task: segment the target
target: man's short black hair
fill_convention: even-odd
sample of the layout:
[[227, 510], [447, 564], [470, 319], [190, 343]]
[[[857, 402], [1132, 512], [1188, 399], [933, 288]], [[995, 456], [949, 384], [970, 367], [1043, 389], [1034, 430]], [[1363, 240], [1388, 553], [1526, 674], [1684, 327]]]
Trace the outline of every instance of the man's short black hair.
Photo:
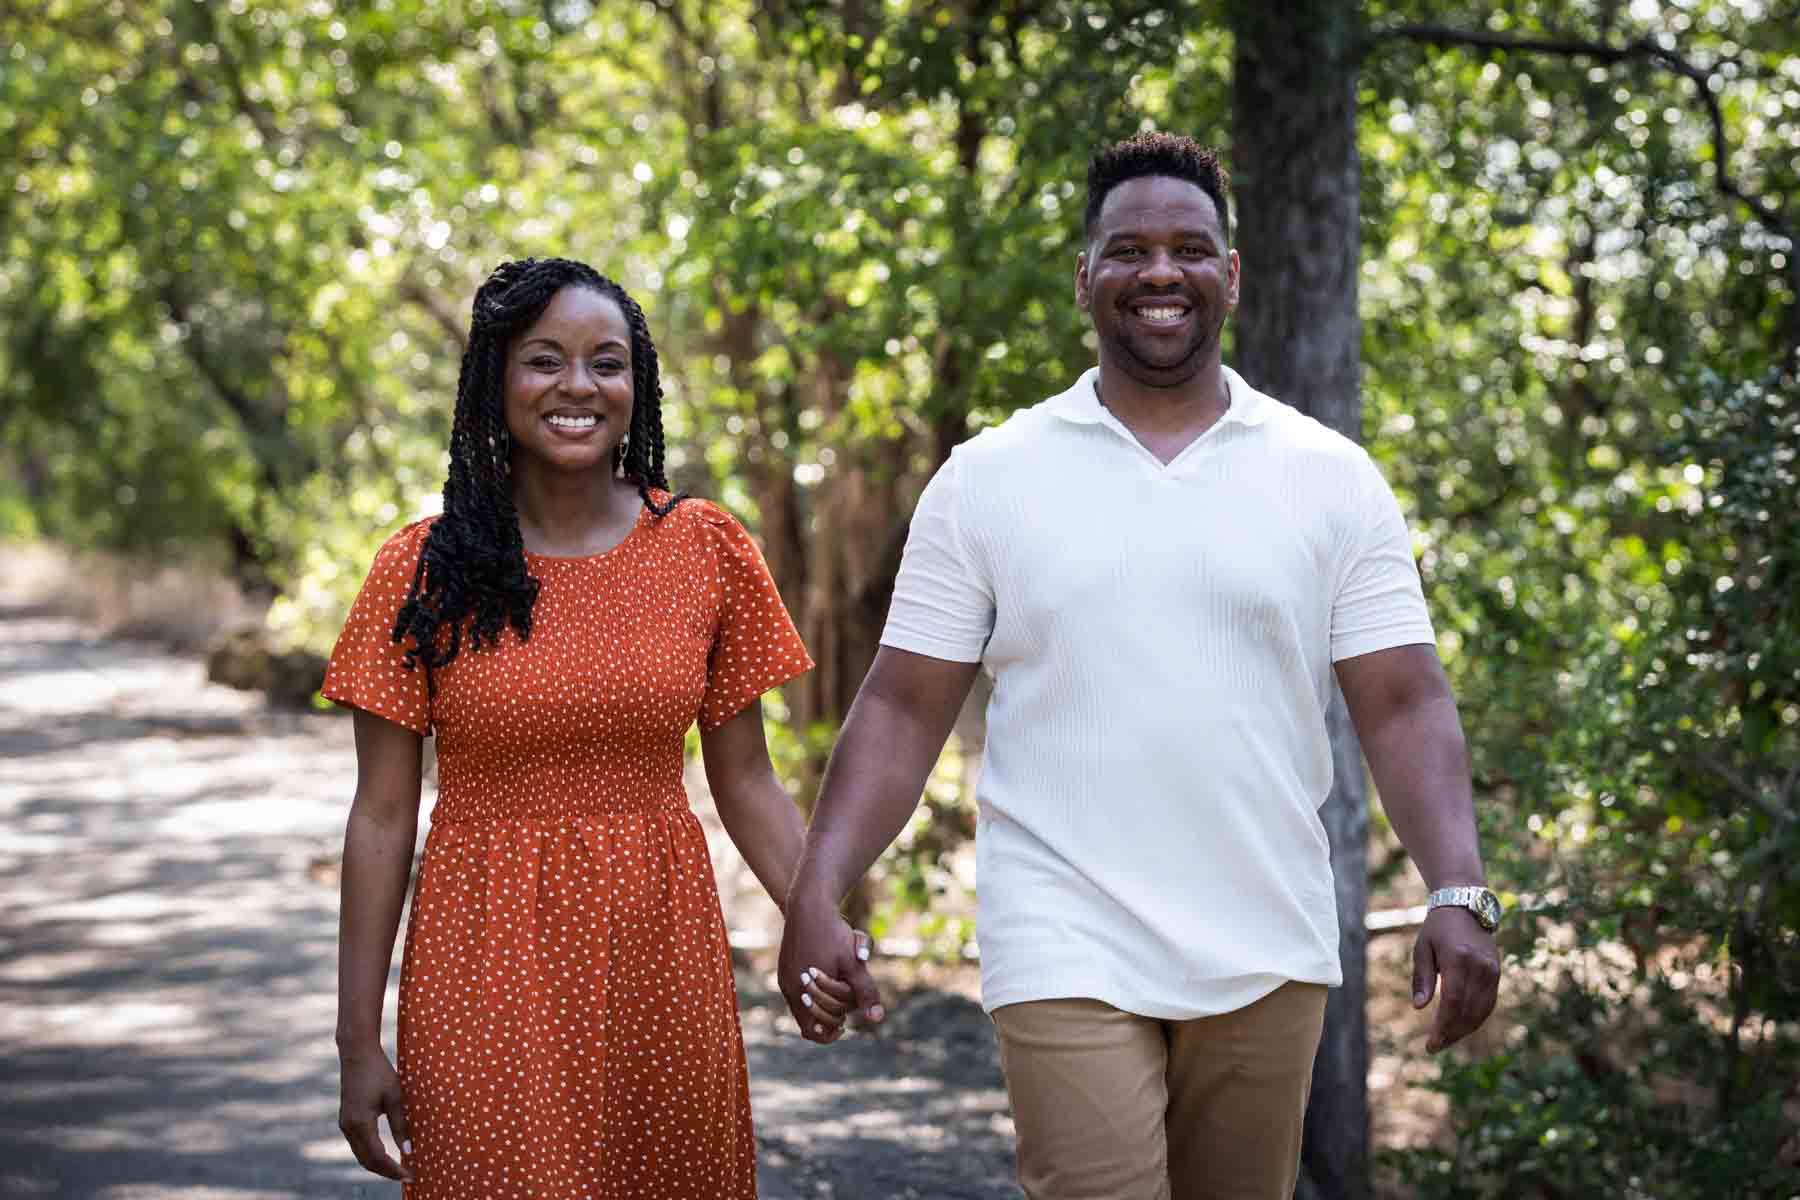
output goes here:
[[1190, 182], [1201, 188], [1214, 202], [1227, 242], [1230, 236], [1230, 217], [1228, 205], [1229, 176], [1214, 150], [1204, 147], [1191, 137], [1158, 131], [1143, 133], [1101, 149], [1090, 162], [1087, 178], [1088, 195], [1084, 219], [1084, 234], [1091, 239], [1106, 196], [1120, 184], [1139, 177], [1164, 176]]

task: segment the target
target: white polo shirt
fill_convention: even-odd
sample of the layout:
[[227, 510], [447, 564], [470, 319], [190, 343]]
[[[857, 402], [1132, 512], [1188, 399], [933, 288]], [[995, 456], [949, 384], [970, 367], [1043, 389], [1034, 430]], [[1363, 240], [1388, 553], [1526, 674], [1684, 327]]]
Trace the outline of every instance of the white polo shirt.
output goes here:
[[1215, 425], [1164, 466], [1098, 400], [1092, 368], [1071, 388], [959, 446], [926, 488], [914, 516], [882, 643], [935, 658], [984, 664], [994, 680], [978, 794], [977, 879], [984, 1008], [1046, 998], [1090, 997], [1151, 1018], [1184, 1019], [1235, 1010], [1290, 980], [1340, 984], [1334, 890], [1326, 834], [1317, 814], [1333, 780], [1325, 718], [1333, 661], [1433, 638], [1403, 518], [1390, 490], [1360, 446], [1256, 390], [1227, 368], [1230, 408]]

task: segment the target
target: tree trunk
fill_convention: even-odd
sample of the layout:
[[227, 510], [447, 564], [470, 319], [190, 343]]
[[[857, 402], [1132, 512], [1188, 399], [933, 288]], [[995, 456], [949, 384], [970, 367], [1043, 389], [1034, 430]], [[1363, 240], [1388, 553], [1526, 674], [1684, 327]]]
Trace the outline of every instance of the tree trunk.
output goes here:
[[[1359, 170], [1356, 143], [1356, 49], [1361, 5], [1320, 0], [1269, 6], [1247, 0], [1234, 6], [1235, 58], [1231, 164], [1239, 219], [1235, 243], [1242, 258], [1242, 296], [1236, 319], [1233, 364], [1253, 384], [1352, 438], [1360, 438], [1358, 267], [1359, 233]], [[1324, 1034], [1315, 1066], [1298, 1197], [1361, 1200], [1369, 1195], [1368, 1045], [1365, 1014], [1367, 869], [1366, 800], [1361, 754], [1340, 696], [1335, 695], [1328, 714], [1335, 782], [1321, 813], [1331, 843], [1344, 984], [1329, 997]]]

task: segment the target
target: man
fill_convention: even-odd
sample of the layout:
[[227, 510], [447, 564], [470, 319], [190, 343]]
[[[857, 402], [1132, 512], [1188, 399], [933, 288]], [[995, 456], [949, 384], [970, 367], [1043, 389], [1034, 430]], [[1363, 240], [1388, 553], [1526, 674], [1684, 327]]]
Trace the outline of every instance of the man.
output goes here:
[[1033, 1200], [1291, 1196], [1296, 1181], [1302, 1122], [1328, 987], [1341, 983], [1328, 839], [1317, 814], [1333, 778], [1325, 715], [1335, 670], [1391, 822], [1434, 895], [1415, 949], [1415, 1005], [1441, 993], [1428, 1045], [1441, 1050], [1482, 1024], [1496, 1000], [1498, 904], [1484, 886], [1461, 725], [1438, 659], [1404, 522], [1391, 493], [1360, 447], [1254, 389], [1220, 361], [1220, 332], [1239, 295], [1240, 262], [1228, 243], [1226, 178], [1214, 155], [1187, 138], [1151, 133], [1108, 148], [1094, 158], [1074, 296], [1097, 334], [1101, 361], [1067, 390], [957, 448], [919, 500], [879, 653], [851, 709], [828, 769], [788, 903], [779, 982], [809, 1038], [832, 1041], [834, 1004], [807, 981], [813, 969], [853, 982], [858, 1006], [879, 1020], [879, 999], [837, 905], [906, 821], [979, 667], [993, 674], [977, 836], [983, 1003], [995, 1021], [1016, 1124], [1021, 1184]]

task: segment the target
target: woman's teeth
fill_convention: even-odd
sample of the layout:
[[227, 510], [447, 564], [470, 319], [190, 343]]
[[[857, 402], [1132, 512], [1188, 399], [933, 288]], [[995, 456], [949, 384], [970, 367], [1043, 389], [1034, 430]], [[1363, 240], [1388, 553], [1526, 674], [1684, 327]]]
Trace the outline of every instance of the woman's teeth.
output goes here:
[[576, 417], [557, 415], [550, 415], [545, 419], [551, 424], [560, 428], [573, 429], [586, 429], [594, 427], [598, 422], [597, 416], [591, 415], [580, 417]]

